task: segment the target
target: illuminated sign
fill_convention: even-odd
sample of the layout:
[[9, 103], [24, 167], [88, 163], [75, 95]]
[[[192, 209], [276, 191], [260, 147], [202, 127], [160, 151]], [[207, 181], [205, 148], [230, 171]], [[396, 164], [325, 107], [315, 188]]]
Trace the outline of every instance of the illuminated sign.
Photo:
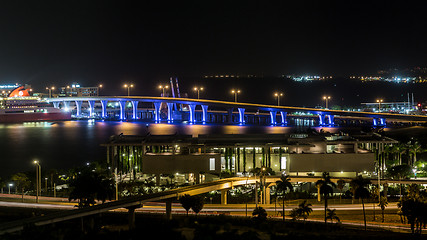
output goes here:
[[0, 85], [0, 89], [9, 89], [16, 88], [20, 85], [17, 84], [15, 85]]

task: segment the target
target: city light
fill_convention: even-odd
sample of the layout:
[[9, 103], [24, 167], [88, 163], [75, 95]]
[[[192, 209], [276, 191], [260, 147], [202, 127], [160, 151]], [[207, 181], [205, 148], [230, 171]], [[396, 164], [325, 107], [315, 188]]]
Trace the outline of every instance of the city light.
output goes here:
[[168, 85], [159, 85], [159, 89], [162, 89], [163, 95], [162, 93], [162, 97], [165, 97], [165, 89], [168, 89]]
[[130, 88], [133, 88], [135, 86], [132, 84], [126, 84], [125, 83], [124, 88], [127, 88], [127, 93], [129, 97], [130, 95]]
[[325, 101], [325, 108], [328, 109], [328, 100], [332, 99], [331, 98], [330, 96], [323, 96], [323, 98]]
[[197, 99], [201, 98], [200, 97], [199, 95], [200, 91], [203, 91], [205, 89], [202, 87], [194, 87], [194, 91], [197, 91]]
[[230, 92], [233, 94], [234, 94], [235, 103], [236, 101], [237, 103], [238, 95], [241, 91], [239, 89], [235, 90], [234, 89]]
[[280, 92], [279, 94], [277, 91], [274, 95], [276, 98], [277, 96], [277, 105], [280, 106], [280, 99], [283, 95], [284, 94]]
[[381, 104], [383, 101], [383, 99], [377, 99], [376, 101], [378, 104], [378, 112], [381, 112]]

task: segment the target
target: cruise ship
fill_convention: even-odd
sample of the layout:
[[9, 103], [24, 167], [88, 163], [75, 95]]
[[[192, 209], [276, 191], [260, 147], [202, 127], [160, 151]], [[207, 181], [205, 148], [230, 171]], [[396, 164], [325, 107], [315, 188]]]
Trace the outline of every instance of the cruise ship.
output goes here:
[[42, 121], [46, 121], [71, 120], [71, 112], [67, 112], [53, 107], [52, 104], [37, 97], [30, 96], [27, 90], [25, 90], [23, 86], [17, 88], [10, 93], [8, 97], [4, 98], [0, 98], [0, 123], [11, 122], [25, 122]]

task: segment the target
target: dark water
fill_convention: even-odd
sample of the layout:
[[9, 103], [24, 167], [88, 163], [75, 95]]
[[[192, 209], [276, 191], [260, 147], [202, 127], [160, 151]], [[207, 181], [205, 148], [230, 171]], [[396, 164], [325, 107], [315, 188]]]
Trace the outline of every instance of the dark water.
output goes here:
[[[219, 125], [199, 125], [177, 124], [150, 124], [134, 122], [73, 121], [65, 121], [61, 122], [41, 122], [6, 124], [0, 124], [0, 159], [1, 163], [0, 172], [0, 177], [6, 177], [11, 174], [24, 171], [29, 171], [34, 169], [33, 160], [38, 159], [41, 163], [43, 169], [67, 169], [72, 167], [83, 166], [86, 162], [106, 160], [106, 148], [99, 145], [108, 142], [110, 136], [122, 133], [126, 135], [143, 135], [149, 132], [154, 135], [181, 134], [193, 135], [206, 134], [237, 134], [268, 133], [275, 134], [297, 132], [306, 130], [306, 128], [301, 128], [291, 127]], [[413, 127], [412, 131], [402, 130], [395, 136], [404, 135], [409, 132], [420, 137], [425, 136], [427, 128]], [[323, 128], [324, 131], [335, 132], [342, 130], [342, 128], [335, 127], [333, 128]], [[388, 133], [393, 133], [393, 131], [388, 131]]]

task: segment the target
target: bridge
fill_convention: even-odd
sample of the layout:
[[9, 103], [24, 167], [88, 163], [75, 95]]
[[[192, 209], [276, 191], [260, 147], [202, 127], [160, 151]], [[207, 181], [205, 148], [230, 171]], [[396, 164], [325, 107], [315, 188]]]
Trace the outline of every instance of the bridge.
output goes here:
[[[261, 197], [261, 203], [269, 203], [267, 196], [269, 192], [268, 188], [281, 178], [272, 176], [266, 176], [261, 179], [259, 175], [253, 177], [236, 177], [223, 179], [206, 183], [183, 187], [147, 195], [131, 197], [116, 201], [113, 201], [85, 208], [66, 211], [61, 211], [43, 216], [36, 217], [5, 223], [0, 226], [0, 234], [11, 233], [23, 230], [25, 226], [41, 226], [98, 214], [120, 208], [124, 208], [128, 209], [129, 215], [129, 227], [134, 226], [135, 216], [135, 209], [140, 208], [145, 202], [162, 201], [166, 201], [166, 217], [171, 220], [172, 200], [186, 194], [195, 195], [206, 193], [212, 191], [221, 191], [221, 200], [222, 204], [226, 204], [226, 194], [229, 189], [238, 186], [252, 184], [259, 184], [263, 189]], [[427, 184], [427, 180], [395, 180], [381, 179], [379, 184], [389, 183], [410, 184], [414, 183], [419, 184]], [[310, 177], [292, 176], [290, 182], [316, 182], [321, 177]], [[351, 178], [330, 178], [334, 183], [341, 179], [345, 180], [347, 183], [351, 181]], [[376, 179], [372, 179], [373, 184], [378, 183]]]
[[[190, 123], [222, 122], [242, 124], [249, 123], [260, 123], [263, 115], [266, 119], [265, 124], [276, 125], [287, 125], [287, 114], [303, 113], [308, 114], [308, 117], [317, 121], [320, 126], [335, 124], [335, 118], [340, 118], [342, 122], [351, 119], [362, 119], [362, 121], [368, 121], [374, 126], [386, 126], [386, 121], [393, 122], [414, 122], [423, 123], [427, 122], [427, 116], [421, 115], [411, 115], [388, 113], [361, 112], [286, 106], [282, 106], [259, 104], [200, 99], [161, 97], [135, 96], [103, 96], [101, 97], [72, 97], [48, 98], [48, 101], [53, 103], [54, 107], [67, 110], [71, 110], [71, 106], [76, 108], [76, 112], [75, 116], [78, 118], [83, 117], [82, 106], [84, 102], [88, 104], [88, 117], [95, 117], [95, 103], [101, 103], [101, 118], [108, 118], [108, 111], [118, 111], [108, 107], [108, 103], [113, 102], [120, 107], [119, 114], [119, 120], [151, 119], [157, 122], [165, 121], [169, 122], [176, 121], [186, 121]], [[144, 111], [139, 110], [138, 106], [146, 103], [150, 104]], [[131, 104], [131, 108], [127, 107], [128, 102]], [[237, 115], [233, 112], [237, 108]], [[165, 115], [162, 119], [162, 111]], [[252, 114], [247, 113], [252, 110]], [[186, 106], [180, 108], [177, 106]]]

